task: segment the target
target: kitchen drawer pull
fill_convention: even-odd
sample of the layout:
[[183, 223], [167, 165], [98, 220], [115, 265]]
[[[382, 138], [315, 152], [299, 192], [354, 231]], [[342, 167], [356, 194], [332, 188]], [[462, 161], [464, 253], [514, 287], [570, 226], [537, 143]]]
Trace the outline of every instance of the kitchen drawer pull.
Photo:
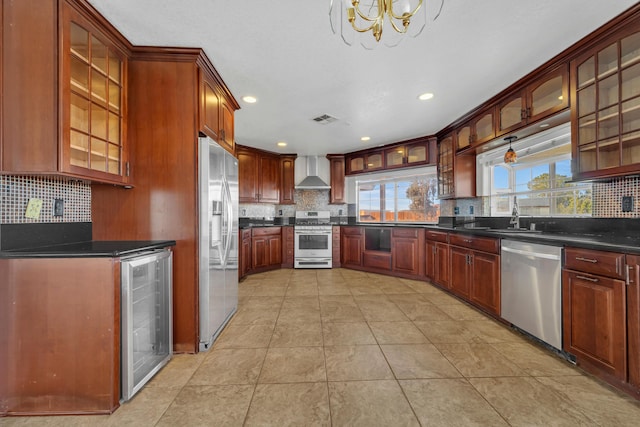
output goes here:
[[576, 257], [575, 259], [579, 261], [583, 261], [592, 263], [596, 263], [599, 261], [596, 259], [592, 259], [581, 257]]
[[599, 282], [599, 279], [595, 278], [588, 277], [580, 275], [577, 275], [576, 278], [589, 281], [595, 283]]
[[470, 243], [474, 240], [470, 239], [463, 239], [463, 241], [467, 243]]

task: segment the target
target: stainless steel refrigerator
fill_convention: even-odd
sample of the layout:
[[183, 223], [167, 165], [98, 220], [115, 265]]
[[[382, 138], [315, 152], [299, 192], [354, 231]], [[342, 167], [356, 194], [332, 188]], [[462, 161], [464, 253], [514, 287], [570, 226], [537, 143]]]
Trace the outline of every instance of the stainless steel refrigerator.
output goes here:
[[199, 141], [199, 311], [200, 325], [199, 329], [200, 351], [207, 351], [237, 309], [238, 295], [238, 160], [208, 137], [201, 137]]

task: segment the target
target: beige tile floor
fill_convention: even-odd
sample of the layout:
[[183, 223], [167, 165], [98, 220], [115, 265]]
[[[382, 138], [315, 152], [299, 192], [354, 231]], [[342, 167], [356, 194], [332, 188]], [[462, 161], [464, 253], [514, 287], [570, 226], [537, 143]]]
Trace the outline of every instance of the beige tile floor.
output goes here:
[[250, 276], [240, 284], [240, 309], [209, 352], [196, 355], [178, 355], [131, 401], [122, 405], [113, 415], [103, 416], [0, 418], [0, 426], [331, 426], [640, 426], [640, 404], [588, 375], [428, 283], [340, 269], [327, 270], [282, 270]]

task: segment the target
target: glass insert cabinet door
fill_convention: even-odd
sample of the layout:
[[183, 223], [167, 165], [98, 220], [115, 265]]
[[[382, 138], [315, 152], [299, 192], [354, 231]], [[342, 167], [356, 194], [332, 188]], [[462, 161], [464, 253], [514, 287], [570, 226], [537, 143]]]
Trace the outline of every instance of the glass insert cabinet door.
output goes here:
[[122, 137], [123, 133], [123, 59], [109, 44], [81, 23], [70, 21], [67, 28], [68, 46], [67, 56], [69, 97], [68, 111], [69, 141], [69, 165], [114, 175], [123, 175], [122, 151], [123, 147]]
[[576, 75], [576, 93], [577, 113], [574, 122], [574, 136], [577, 147], [577, 170], [578, 174], [612, 169], [640, 163], [640, 31], [599, 47], [596, 51], [575, 61]]

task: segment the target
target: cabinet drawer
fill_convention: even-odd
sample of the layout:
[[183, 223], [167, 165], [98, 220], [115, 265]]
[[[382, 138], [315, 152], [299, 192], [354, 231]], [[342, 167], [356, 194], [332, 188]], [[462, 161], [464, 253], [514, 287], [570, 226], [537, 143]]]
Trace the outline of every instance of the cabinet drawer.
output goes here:
[[252, 231], [252, 235], [255, 236], [279, 235], [281, 234], [281, 227], [265, 227], [261, 228], [253, 228]]
[[344, 235], [362, 235], [362, 227], [342, 227], [340, 232]]
[[418, 238], [419, 236], [420, 229], [408, 228], [394, 228], [392, 231], [392, 237], [399, 237]]
[[446, 243], [448, 243], [448, 233], [446, 232], [434, 231], [430, 230], [426, 230], [425, 234], [427, 240], [436, 241]]
[[364, 266], [384, 269], [391, 270], [391, 254], [388, 254], [376, 252], [364, 252], [363, 263]]
[[609, 277], [622, 279], [623, 275], [625, 259], [625, 255], [617, 253], [584, 249], [572, 248], [565, 248], [565, 263], [564, 267], [567, 269], [576, 270]]
[[494, 238], [474, 236], [463, 234], [451, 234], [449, 237], [449, 243], [453, 245], [470, 248], [475, 250], [499, 254], [499, 240]]

